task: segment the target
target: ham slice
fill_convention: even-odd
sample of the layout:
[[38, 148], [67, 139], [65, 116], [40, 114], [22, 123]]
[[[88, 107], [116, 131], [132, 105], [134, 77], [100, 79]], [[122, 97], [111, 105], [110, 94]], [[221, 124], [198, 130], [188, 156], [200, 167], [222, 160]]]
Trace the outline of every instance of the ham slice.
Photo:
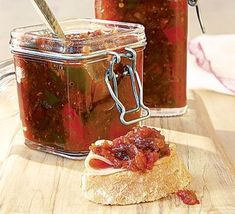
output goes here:
[[[123, 171], [127, 170], [125, 169], [115, 169], [113, 166], [112, 162], [109, 161], [109, 160], [102, 156], [94, 154], [91, 150], [90, 152], [86, 158], [85, 161], [85, 167], [87, 171], [88, 174], [97, 175], [105, 175], [112, 174]], [[99, 169], [96, 166], [95, 168], [90, 164], [91, 160], [98, 160], [105, 163], [102, 165], [107, 165], [107, 168], [103, 168], [103, 167]], [[100, 145], [106, 140], [99, 140], [95, 142], [96, 145]], [[112, 143], [112, 141], [108, 141], [110, 143]], [[107, 143], [107, 139], [106, 141]]]

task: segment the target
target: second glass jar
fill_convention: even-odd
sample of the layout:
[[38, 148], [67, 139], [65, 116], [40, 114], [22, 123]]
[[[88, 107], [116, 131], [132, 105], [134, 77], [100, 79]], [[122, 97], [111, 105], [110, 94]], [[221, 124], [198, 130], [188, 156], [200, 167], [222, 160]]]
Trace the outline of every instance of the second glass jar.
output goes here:
[[145, 51], [144, 62], [144, 101], [147, 106], [151, 108], [151, 116], [170, 116], [181, 115], [185, 113], [187, 107], [186, 96], [186, 78], [187, 36], [187, 0], [147, 0], [95, 0], [96, 18], [140, 23], [144, 25], [146, 30], [147, 41], [148, 43]]

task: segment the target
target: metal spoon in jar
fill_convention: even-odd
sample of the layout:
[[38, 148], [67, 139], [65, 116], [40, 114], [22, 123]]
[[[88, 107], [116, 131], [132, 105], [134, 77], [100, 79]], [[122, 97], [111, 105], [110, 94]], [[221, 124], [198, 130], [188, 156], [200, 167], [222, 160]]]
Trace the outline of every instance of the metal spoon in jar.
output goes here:
[[45, 24], [47, 25], [50, 30], [60, 38], [64, 39], [65, 37], [65, 35], [59, 23], [50, 9], [48, 5], [45, 0], [32, 0], [32, 2], [35, 7], [35, 8]]

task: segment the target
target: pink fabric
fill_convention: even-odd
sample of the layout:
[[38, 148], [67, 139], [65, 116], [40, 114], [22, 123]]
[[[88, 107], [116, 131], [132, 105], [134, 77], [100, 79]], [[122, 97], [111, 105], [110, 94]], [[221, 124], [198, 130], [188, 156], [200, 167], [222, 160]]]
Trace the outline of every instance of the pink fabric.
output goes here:
[[195, 58], [197, 66], [207, 72], [211, 73], [224, 88], [234, 94], [235, 94], [235, 35], [217, 35], [213, 36], [207, 35], [203, 35], [194, 39], [189, 42], [189, 51]]

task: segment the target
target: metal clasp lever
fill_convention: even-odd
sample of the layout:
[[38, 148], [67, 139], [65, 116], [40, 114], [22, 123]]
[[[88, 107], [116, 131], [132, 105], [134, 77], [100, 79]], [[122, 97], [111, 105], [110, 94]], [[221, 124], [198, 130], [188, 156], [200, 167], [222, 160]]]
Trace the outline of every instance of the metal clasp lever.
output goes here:
[[[115, 52], [109, 52], [107, 53], [113, 55], [110, 65], [107, 71], [106, 70], [105, 81], [111, 96], [115, 102], [117, 108], [120, 113], [120, 120], [122, 124], [127, 125], [128, 125], [139, 122], [146, 119], [150, 117], [150, 112], [149, 108], [144, 105], [143, 100], [143, 90], [141, 82], [138, 74], [136, 70], [136, 53], [133, 49], [129, 48], [124, 49], [128, 52], [119, 54]], [[130, 77], [132, 89], [135, 101], [136, 106], [132, 109], [130, 109], [126, 110], [125, 106], [122, 104], [118, 97], [118, 86], [117, 81], [118, 75], [115, 74], [114, 69], [114, 65], [120, 63], [121, 61], [121, 57], [127, 58], [132, 61], [131, 65], [126, 65], [124, 69], [123, 74], [124, 76], [128, 76]], [[125, 118], [126, 115], [132, 113], [140, 111], [141, 109], [144, 110], [141, 117], [131, 120], [127, 121]], [[113, 88], [110, 83], [110, 82], [112, 82]], [[138, 86], [138, 90], [136, 86], [136, 84]]]

